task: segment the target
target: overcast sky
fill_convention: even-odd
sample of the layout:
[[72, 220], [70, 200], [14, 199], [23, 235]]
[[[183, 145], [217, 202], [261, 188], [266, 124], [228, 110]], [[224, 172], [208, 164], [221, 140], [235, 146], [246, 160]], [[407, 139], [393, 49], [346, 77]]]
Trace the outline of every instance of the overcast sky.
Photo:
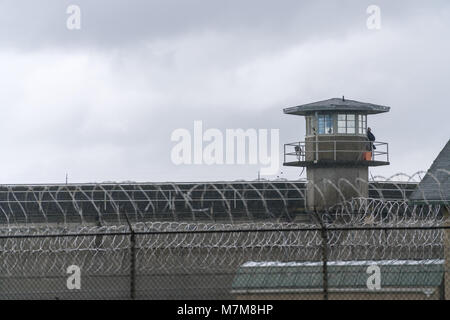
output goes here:
[[[371, 174], [387, 176], [400, 172], [408, 174], [427, 169], [449, 138], [450, 40], [450, 1], [347, 1], [185, 0], [137, 1], [89, 0], [65, 1], [59, 0], [35, 1], [0, 0], [0, 126], [2, 141], [0, 184], [64, 182], [66, 171], [69, 175], [69, 182], [231, 180], [256, 178], [259, 165], [174, 165], [171, 160], [171, 151], [175, 144], [170, 138], [173, 131], [181, 127], [193, 131], [194, 120], [202, 120], [204, 129], [280, 129], [280, 158], [282, 162], [282, 143], [304, 140], [305, 122], [303, 117], [283, 115], [283, 108], [345, 95], [345, 98], [391, 106], [391, 113], [369, 116], [368, 122], [378, 140], [389, 142], [391, 166], [371, 168]], [[65, 12], [72, 3], [81, 8], [81, 30], [69, 30], [66, 25], [69, 15]], [[381, 8], [381, 30], [367, 29], [367, 7], [374, 4]], [[297, 179], [302, 169], [281, 167], [281, 172], [273, 177]]]

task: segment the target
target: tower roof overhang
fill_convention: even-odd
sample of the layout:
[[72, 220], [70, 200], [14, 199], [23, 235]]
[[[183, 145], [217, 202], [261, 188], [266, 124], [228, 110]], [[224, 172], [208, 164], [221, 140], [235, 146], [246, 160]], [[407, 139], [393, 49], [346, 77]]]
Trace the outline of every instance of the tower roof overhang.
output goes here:
[[387, 112], [390, 110], [390, 107], [386, 106], [351, 100], [336, 98], [325, 100], [297, 106], [283, 109], [285, 114], [299, 115], [304, 116], [316, 112], [361, 112], [367, 114], [375, 114]]

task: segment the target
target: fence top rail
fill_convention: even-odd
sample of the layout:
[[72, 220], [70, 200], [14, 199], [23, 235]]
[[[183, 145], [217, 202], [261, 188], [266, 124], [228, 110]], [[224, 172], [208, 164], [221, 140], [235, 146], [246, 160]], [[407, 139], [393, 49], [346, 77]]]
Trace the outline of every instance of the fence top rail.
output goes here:
[[137, 235], [154, 235], [177, 234], [201, 234], [224, 233], [250, 233], [273, 232], [296, 232], [319, 231], [331, 232], [334, 231], [389, 231], [394, 230], [398, 231], [403, 230], [449, 230], [450, 226], [408, 226], [370, 227], [326, 227], [314, 227], [292, 228], [242, 229], [220, 229], [198, 230], [170, 230], [148, 231], [136, 231], [114, 232], [101, 232], [79, 233], [29, 234], [22, 234], [0, 235], [0, 239], [39, 238], [79, 237], [112, 236], [131, 236], [132, 234]]

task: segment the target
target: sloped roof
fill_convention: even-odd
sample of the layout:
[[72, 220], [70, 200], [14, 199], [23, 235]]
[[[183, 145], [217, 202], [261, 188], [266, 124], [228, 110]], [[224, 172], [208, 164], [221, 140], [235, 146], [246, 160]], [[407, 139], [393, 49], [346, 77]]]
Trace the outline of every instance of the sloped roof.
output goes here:
[[374, 114], [386, 112], [390, 111], [390, 107], [352, 100], [349, 100], [341, 98], [333, 98], [331, 99], [325, 100], [311, 103], [288, 108], [286, 108], [283, 110], [285, 114], [301, 115], [305, 115], [312, 112], [319, 111], [343, 111], [347, 112], [356, 111], [364, 112], [368, 114]]
[[410, 195], [409, 199], [413, 202], [436, 203], [450, 204], [450, 139], [439, 154], [414, 192]]

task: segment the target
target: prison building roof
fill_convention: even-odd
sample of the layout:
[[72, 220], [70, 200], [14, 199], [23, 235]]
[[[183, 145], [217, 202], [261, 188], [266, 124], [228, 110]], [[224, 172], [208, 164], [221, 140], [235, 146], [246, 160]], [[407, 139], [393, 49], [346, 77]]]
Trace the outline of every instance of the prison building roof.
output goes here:
[[303, 116], [317, 111], [320, 112], [327, 111], [356, 112], [363, 112], [367, 114], [376, 114], [390, 111], [390, 107], [352, 100], [348, 100], [344, 98], [333, 98], [327, 100], [315, 102], [288, 108], [286, 108], [283, 110], [285, 114], [299, 115]]
[[[389, 260], [367, 261], [331, 261], [327, 262], [328, 285], [330, 289], [358, 290], [367, 289], [367, 268], [372, 265], [378, 266], [382, 275], [381, 280], [381, 288], [390, 289], [434, 288], [439, 286], [442, 282], [444, 270], [444, 259], [434, 260]], [[305, 292], [323, 289], [323, 262], [247, 262], [239, 268], [232, 284], [233, 293], [286, 292]]]
[[409, 199], [413, 202], [418, 203], [435, 203], [450, 204], [450, 140], [449, 140], [432, 164], [424, 177], [418, 185], [414, 192], [410, 195]]
[[[97, 223], [99, 218], [106, 222], [115, 223], [125, 221], [126, 213], [133, 219], [141, 221], [199, 221], [212, 219], [216, 221], [248, 221], [305, 217], [305, 201], [306, 181], [301, 180], [287, 181], [237, 181], [154, 183], [101, 183], [38, 185], [0, 185], [0, 225], [12, 223], [57, 223], [66, 222], [75, 223], [88, 222]], [[395, 182], [369, 182], [369, 196], [376, 199], [397, 200], [405, 200], [416, 187], [416, 183]]]

